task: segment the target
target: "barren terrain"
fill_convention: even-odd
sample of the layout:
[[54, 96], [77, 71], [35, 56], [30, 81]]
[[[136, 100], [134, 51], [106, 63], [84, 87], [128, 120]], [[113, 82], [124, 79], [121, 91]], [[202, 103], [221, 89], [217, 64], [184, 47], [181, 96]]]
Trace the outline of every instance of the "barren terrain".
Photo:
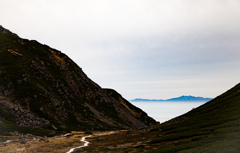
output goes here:
[[[4, 138], [10, 140], [15, 140], [8, 143], [4, 143], [0, 145], [0, 152], [7, 153], [38, 153], [42, 152], [47, 153], [45, 152], [57, 153], [61, 152], [63, 153], [67, 152], [72, 148], [73, 148], [84, 145], [84, 143], [80, 141], [82, 137], [89, 135], [90, 134], [86, 134], [83, 132], [78, 132], [74, 131], [74, 132], [64, 135], [53, 137], [43, 138], [39, 137], [35, 137], [31, 140], [27, 139], [26, 143], [21, 145], [21, 141], [16, 139], [17, 138], [13, 136], [9, 137]], [[110, 132], [93, 132], [92, 137], [87, 139], [86, 138], [87, 142], [90, 139], [94, 139], [99, 136], [110, 134]], [[43, 140], [44, 139], [46, 141], [40, 141], [41, 139]]]

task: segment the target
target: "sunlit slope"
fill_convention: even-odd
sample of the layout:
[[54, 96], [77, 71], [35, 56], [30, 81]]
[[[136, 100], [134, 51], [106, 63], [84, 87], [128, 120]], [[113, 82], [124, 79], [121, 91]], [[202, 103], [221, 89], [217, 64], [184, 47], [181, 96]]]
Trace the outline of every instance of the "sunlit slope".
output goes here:
[[160, 133], [164, 134], [151, 141], [150, 143], [156, 146], [162, 146], [158, 149], [149, 152], [179, 152], [177, 151], [186, 152], [240, 152], [240, 88], [240, 83], [234, 87], [225, 93], [221, 95], [209, 102], [195, 109], [162, 125], [160, 128], [164, 131]]

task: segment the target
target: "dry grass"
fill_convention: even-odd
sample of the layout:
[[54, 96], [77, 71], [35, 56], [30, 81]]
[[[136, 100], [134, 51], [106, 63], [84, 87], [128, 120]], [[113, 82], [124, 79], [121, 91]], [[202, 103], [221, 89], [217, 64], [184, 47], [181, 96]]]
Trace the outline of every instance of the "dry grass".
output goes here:
[[[77, 146], [82, 146], [84, 143], [80, 141], [83, 136], [87, 136], [81, 131], [74, 131], [70, 134], [73, 134], [73, 136], [67, 137], [63, 135], [58, 137], [50, 137], [48, 138], [49, 142], [39, 142], [37, 138], [37, 140], [29, 140], [28, 139], [27, 144], [20, 144], [20, 142], [11, 142], [6, 146], [3, 144], [0, 145], [0, 152], [5, 153], [48, 153], [46, 152], [53, 153], [63, 153], [68, 151], [72, 148], [79, 147]], [[99, 134], [101, 135], [108, 135], [109, 133], [110, 132], [104, 133], [106, 132], [93, 132], [93, 137], [91, 137], [91, 140], [93, 140], [97, 138]], [[9, 139], [13, 138], [11, 137], [7, 138]]]

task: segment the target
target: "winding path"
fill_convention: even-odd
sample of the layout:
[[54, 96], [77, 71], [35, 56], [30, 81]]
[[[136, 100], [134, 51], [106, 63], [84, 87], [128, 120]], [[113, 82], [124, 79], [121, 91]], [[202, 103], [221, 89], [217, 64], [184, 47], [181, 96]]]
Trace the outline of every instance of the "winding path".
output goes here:
[[89, 135], [87, 136], [81, 138], [83, 139], [79, 140], [85, 143], [84, 144], [83, 146], [76, 147], [71, 149], [67, 152], [65, 153], [71, 153], [76, 149], [82, 148], [88, 146], [89, 142], [87, 141], [85, 141], [85, 139], [92, 136], [93, 135]]
[[[80, 141], [84, 142], [84, 145], [70, 149], [68, 152], [65, 153], [71, 153], [76, 149], [82, 148], [88, 146], [88, 145], [90, 142], [84, 140], [87, 138], [93, 136], [93, 135], [87, 135], [89, 136], [82, 137], [82, 139]], [[95, 136], [105, 135], [115, 133], [113, 132], [109, 132], [107, 133], [103, 133], [94, 135]]]

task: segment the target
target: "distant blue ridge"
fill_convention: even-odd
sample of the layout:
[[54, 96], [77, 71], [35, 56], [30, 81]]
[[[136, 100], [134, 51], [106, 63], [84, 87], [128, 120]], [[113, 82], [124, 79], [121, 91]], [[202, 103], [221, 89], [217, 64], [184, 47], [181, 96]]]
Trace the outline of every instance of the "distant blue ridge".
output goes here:
[[183, 96], [185, 95], [178, 97], [164, 100], [160, 99], [147, 99], [137, 98], [133, 100], [129, 100], [132, 101], [209, 101], [213, 99], [211, 98], [198, 97], [192, 96]]

